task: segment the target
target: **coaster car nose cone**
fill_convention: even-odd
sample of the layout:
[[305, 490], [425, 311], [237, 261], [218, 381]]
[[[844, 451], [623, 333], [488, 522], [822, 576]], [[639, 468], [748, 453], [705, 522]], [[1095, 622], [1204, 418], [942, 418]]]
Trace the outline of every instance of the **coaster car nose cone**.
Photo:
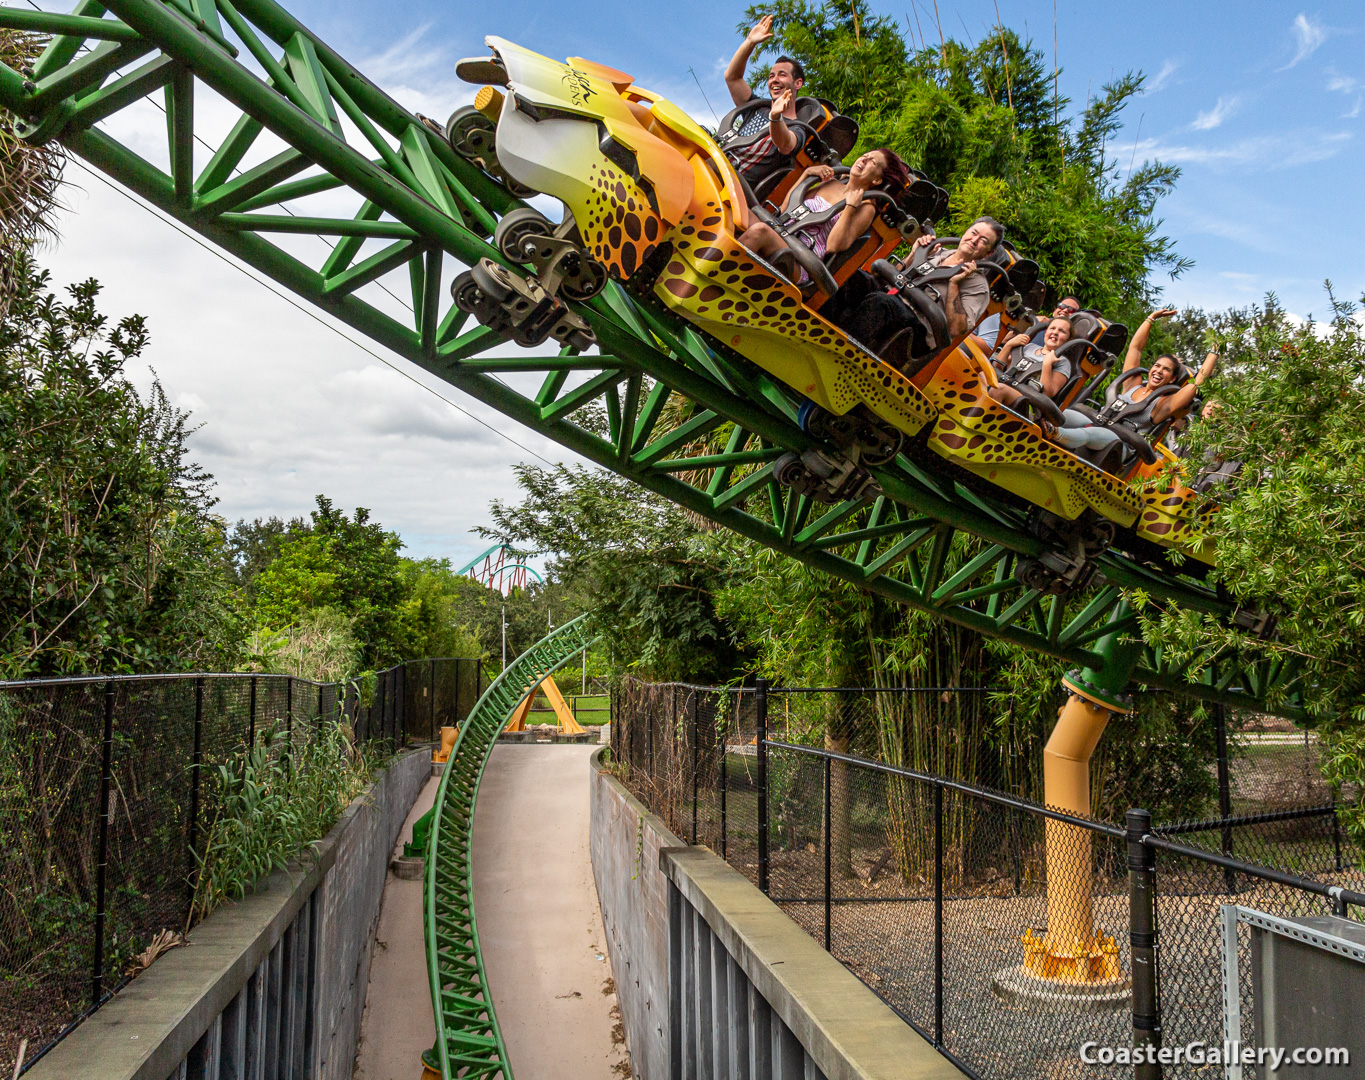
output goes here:
[[488, 57], [462, 59], [456, 63], [456, 74], [463, 81], [474, 84], [504, 86], [508, 85], [508, 76], [506, 70], [498, 60]]

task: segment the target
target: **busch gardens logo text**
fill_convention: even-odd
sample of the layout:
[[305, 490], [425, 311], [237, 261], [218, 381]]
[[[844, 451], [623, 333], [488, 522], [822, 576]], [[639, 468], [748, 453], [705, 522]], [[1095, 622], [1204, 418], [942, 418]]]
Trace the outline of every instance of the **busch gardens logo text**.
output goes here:
[[592, 87], [587, 73], [579, 70], [570, 65], [565, 64], [566, 72], [562, 79], [568, 89], [571, 100], [577, 106], [586, 107], [590, 98], [597, 93]]

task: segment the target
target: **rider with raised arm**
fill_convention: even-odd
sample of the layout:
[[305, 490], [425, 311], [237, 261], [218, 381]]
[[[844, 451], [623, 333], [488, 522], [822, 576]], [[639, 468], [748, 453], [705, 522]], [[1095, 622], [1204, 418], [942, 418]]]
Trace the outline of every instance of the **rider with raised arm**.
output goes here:
[[[766, 128], [766, 133], [753, 144], [727, 152], [733, 165], [752, 186], [778, 171], [790, 169], [802, 139], [784, 122], [797, 119], [796, 97], [804, 82], [804, 71], [800, 63], [784, 55], [772, 63], [767, 87], [772, 97], [768, 110], [756, 108], [734, 134], [742, 138], [754, 135]], [[735, 106], [741, 106], [755, 99], [755, 94], [744, 77], [747, 63], [754, 50], [773, 36], [771, 15], [764, 15], [750, 31], [733, 56], [725, 72], [726, 83]]]
[[[1212, 348], [1194, 377], [1173, 393], [1159, 398], [1144, 415], [1128, 423], [1138, 434], [1145, 435], [1172, 416], [1181, 416], [1188, 412], [1200, 387], [1212, 373], [1218, 360], [1218, 350]], [[1073, 408], [1063, 413], [1063, 426], [1055, 431], [1055, 441], [1068, 448], [1098, 451], [1101, 457], [1119, 438], [1106, 423], [1095, 423], [1091, 418]], [[1164, 352], [1152, 363], [1146, 381], [1135, 385], [1135, 379], [1130, 379], [1128, 388], [1100, 413], [1102, 420], [1111, 419], [1130, 406], [1139, 404], [1160, 388], [1174, 384], [1179, 377], [1181, 366], [1173, 355]], [[1150, 331], [1156, 320], [1170, 317], [1177, 312], [1173, 307], [1154, 310], [1143, 322], [1129, 344], [1123, 369], [1124, 373], [1140, 368]]]

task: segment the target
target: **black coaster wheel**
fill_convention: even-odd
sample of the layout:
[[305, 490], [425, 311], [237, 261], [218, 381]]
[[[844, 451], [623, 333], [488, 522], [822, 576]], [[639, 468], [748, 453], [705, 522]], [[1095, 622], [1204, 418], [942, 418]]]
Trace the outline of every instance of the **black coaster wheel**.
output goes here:
[[799, 456], [793, 453], [785, 453], [775, 461], [773, 467], [773, 477], [781, 485], [802, 494], [809, 494], [815, 485], [816, 479], [809, 469]]
[[865, 465], [879, 467], [894, 461], [904, 445], [905, 434], [879, 417], [864, 422], [859, 433], [862, 460]]
[[[525, 207], [511, 211], [501, 219], [494, 233], [494, 243], [505, 258], [518, 263], [529, 263], [542, 267], [550, 263], [562, 250], [563, 239], [555, 236], [556, 226], [533, 208]], [[561, 278], [558, 292], [567, 299], [577, 301], [589, 300], [603, 289], [608, 279], [607, 268], [579, 249], [561, 256], [558, 268]]]
[[511, 261], [521, 263], [533, 263], [538, 255], [541, 261], [548, 261], [554, 256], [554, 246], [543, 246], [542, 241], [552, 240], [555, 226], [538, 211], [529, 206], [512, 210], [500, 220], [494, 232], [494, 244], [504, 256]]
[[460, 274], [452, 281], [451, 288], [452, 299], [459, 309], [473, 316], [483, 325], [494, 325], [502, 321], [501, 305], [512, 296], [512, 290], [484, 270], [481, 264], [476, 264], [472, 269]]
[[445, 135], [453, 150], [461, 156], [480, 165], [484, 170], [502, 182], [517, 198], [528, 198], [538, 192], [513, 179], [505, 173], [497, 157], [496, 144], [496, 124], [476, 108], [471, 105], [461, 107], [451, 114], [445, 128]]

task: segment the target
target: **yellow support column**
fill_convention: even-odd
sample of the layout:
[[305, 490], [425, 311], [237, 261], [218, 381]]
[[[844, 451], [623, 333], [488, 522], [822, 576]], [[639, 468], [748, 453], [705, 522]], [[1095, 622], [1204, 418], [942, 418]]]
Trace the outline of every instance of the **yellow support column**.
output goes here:
[[[1118, 944], [1094, 920], [1092, 837], [1089, 830], [1051, 819], [1045, 821], [1047, 928], [1040, 934], [1027, 927], [1022, 936], [1024, 964], [998, 972], [993, 982], [996, 993], [1012, 1000], [1082, 1004], [1089, 1008], [1121, 1008], [1129, 999], [1129, 980], [1120, 969]], [[1110, 617], [1115, 629], [1097, 642], [1096, 650], [1104, 660], [1102, 668], [1069, 672], [1062, 681], [1070, 695], [1044, 750], [1044, 802], [1049, 808], [1079, 817], [1091, 816], [1090, 759], [1113, 714], [1129, 712], [1132, 704], [1124, 692], [1142, 647], [1122, 626], [1131, 621], [1125, 604]]]
[[[1048, 920], [1046, 934], [1040, 939], [1029, 930], [1025, 935], [1025, 969], [1038, 977], [1069, 982], [1110, 982], [1120, 977], [1117, 948], [1111, 936], [1096, 932], [1093, 915], [1091, 834], [1086, 830], [1050, 819], [1045, 823]], [[1049, 807], [1083, 817], [1090, 816], [1090, 760], [1114, 710], [1099, 704], [1074, 691], [1059, 714], [1058, 722], [1044, 750], [1044, 801]]]

